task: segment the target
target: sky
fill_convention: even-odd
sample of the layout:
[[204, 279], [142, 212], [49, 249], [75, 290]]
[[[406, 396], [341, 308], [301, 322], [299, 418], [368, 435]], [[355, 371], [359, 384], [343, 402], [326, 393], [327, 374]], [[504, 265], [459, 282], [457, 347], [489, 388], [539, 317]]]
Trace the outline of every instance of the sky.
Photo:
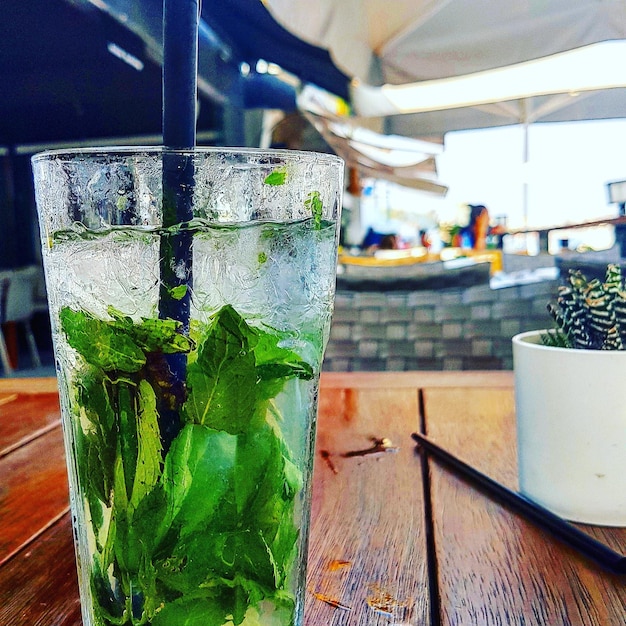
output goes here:
[[[380, 190], [377, 183], [370, 206], [364, 206], [364, 220], [379, 226], [389, 221], [385, 217], [408, 213], [416, 216], [411, 219], [410, 230], [414, 231], [416, 222], [428, 223], [429, 219], [420, 217], [435, 212], [439, 220], [454, 221], [465, 203], [487, 205], [491, 216], [506, 216], [509, 228], [525, 227], [525, 212], [529, 228], [587, 221], [618, 214], [618, 206], [608, 204], [606, 183], [626, 179], [626, 119], [561, 123], [535, 123], [528, 128], [528, 163], [524, 166], [524, 129], [520, 125], [490, 129], [452, 132], [446, 135], [444, 153], [437, 157], [438, 179], [450, 188], [445, 198], [384, 184]], [[583, 234], [594, 247], [607, 247], [607, 231]], [[374, 209], [372, 204], [387, 205], [387, 213]], [[402, 229], [407, 227], [391, 219], [391, 225]], [[524, 209], [524, 180], [526, 180], [527, 201]], [[572, 231], [578, 239], [582, 231]]]

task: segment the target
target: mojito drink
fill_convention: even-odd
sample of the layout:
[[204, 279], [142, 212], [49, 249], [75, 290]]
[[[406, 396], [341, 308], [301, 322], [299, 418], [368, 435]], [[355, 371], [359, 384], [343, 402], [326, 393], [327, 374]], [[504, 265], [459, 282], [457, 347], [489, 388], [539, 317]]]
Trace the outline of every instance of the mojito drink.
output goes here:
[[[266, 160], [227, 153], [232, 162], [220, 166], [213, 151], [195, 158], [194, 219], [165, 229], [160, 222], [158, 180], [144, 177], [160, 156], [151, 153], [137, 160], [117, 155], [114, 168], [64, 162], [62, 182], [73, 178], [82, 193], [55, 190], [54, 156], [35, 157], [34, 166], [46, 275], [63, 412], [84, 621], [86, 625], [218, 626], [227, 625], [284, 626], [301, 623], [318, 379], [332, 311], [336, 261], [338, 193], [341, 189], [340, 164], [332, 157], [324, 157], [326, 180], [299, 173], [322, 168], [309, 154], [307, 168], [290, 168], [287, 152]], [[164, 239], [184, 232], [191, 242], [188, 280], [170, 289], [172, 300], [189, 298], [189, 318], [184, 322], [161, 314]], [[183, 364], [172, 383], [172, 358]], [[63, 205], [48, 215], [54, 202]]]

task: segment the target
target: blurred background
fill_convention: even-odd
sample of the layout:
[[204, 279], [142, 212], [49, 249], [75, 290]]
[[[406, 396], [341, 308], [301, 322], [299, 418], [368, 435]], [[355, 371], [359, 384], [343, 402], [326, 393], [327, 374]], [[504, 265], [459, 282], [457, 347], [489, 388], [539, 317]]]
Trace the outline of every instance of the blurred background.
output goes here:
[[[480, 0], [316, 0], [202, 0], [200, 29], [197, 128], [199, 145], [261, 146], [337, 152], [347, 165], [339, 287], [350, 290], [400, 291], [452, 285], [437, 264], [461, 258], [476, 262], [476, 253], [490, 249], [488, 285], [491, 289], [521, 282], [518, 273], [556, 267], [571, 254], [595, 254], [601, 263], [623, 258], [626, 163], [622, 153], [626, 138], [626, 6], [622, 0], [549, 0], [539, 3]], [[41, 266], [29, 157], [40, 150], [71, 146], [161, 144], [162, 1], [156, 0], [3, 0], [0, 30], [0, 281], [20, 269]], [[45, 296], [39, 271], [32, 281], [32, 303], [26, 306], [37, 350], [49, 354]], [[16, 306], [4, 303], [0, 320], [14, 362], [22, 349], [32, 361], [30, 330], [15, 325]], [[421, 264], [401, 285], [393, 286], [383, 266]], [[436, 345], [425, 362], [413, 354], [397, 360], [396, 367], [446, 367], [435, 358]], [[384, 346], [375, 348], [376, 363], [363, 361], [363, 367], [389, 367]], [[480, 206], [488, 226], [483, 236], [475, 237], [473, 220]], [[365, 257], [371, 260], [365, 281], [355, 266]], [[380, 241], [385, 234], [393, 237], [392, 251], [381, 249]], [[335, 367], [361, 367], [341, 357]], [[449, 366], [472, 367], [457, 357]], [[495, 365], [509, 367], [506, 354]]]

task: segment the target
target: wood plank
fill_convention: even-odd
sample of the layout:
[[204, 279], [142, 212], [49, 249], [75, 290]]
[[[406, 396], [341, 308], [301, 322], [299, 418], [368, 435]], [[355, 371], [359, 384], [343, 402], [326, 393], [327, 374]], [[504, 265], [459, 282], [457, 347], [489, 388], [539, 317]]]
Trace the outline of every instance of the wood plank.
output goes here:
[[21, 548], [44, 530], [68, 510], [68, 485], [61, 427], [57, 427], [0, 459], [0, 550], [0, 564], [7, 560]]
[[54, 392], [31, 394], [19, 392], [0, 392], [0, 458], [10, 453], [14, 449], [39, 436], [60, 424], [60, 412], [58, 394]]
[[[431, 462], [431, 478], [435, 541], [438, 565], [442, 624], [487, 626], [505, 623], [523, 626], [529, 623], [577, 626], [623, 626], [626, 614], [626, 587], [620, 577], [608, 574], [522, 519], [491, 500], [435, 462]], [[438, 444], [490, 476], [512, 488], [517, 487], [513, 391], [500, 389], [431, 389], [425, 390], [425, 408], [428, 434]], [[602, 529], [602, 533], [611, 536], [619, 549], [626, 550], [626, 531], [622, 529]]]
[[32, 545], [26, 554], [22, 554], [6, 563], [0, 569], [0, 624], [10, 626], [81, 626], [80, 608], [70, 515], [68, 513], [42, 534]]
[[[313, 501], [313, 522], [309, 554], [309, 568], [305, 623], [311, 626], [330, 623], [334, 626], [387, 625], [391, 623], [420, 624], [428, 622], [429, 604], [420, 466], [414, 454], [410, 434], [417, 425], [417, 394], [415, 390], [370, 389], [326, 389], [321, 393]], [[398, 450], [367, 454], [354, 454], [373, 447], [373, 439], [388, 438], [392, 447], [397, 446]]]
[[513, 489], [518, 489], [514, 392], [513, 388], [480, 388], [460, 386], [454, 389], [440, 389], [428, 388], [424, 390], [427, 420], [427, 435], [453, 454], [471, 464], [494, 479]]

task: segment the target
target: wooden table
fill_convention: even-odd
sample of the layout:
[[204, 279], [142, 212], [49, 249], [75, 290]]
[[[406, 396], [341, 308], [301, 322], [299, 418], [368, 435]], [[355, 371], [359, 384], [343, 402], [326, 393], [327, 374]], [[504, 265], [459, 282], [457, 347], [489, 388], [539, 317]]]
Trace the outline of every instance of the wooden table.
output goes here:
[[[495, 502], [433, 460], [422, 461], [409, 434], [420, 428], [418, 390], [423, 390], [422, 427], [432, 440], [502, 483], [516, 489], [516, 463], [513, 391], [511, 372], [396, 373], [324, 374], [321, 389], [306, 616], [306, 626], [493, 625], [626, 625], [626, 588], [624, 578], [609, 574]], [[80, 618], [58, 401], [54, 379], [0, 379], [0, 625], [5, 626], [79, 626]], [[626, 529], [585, 527], [587, 531], [621, 552], [626, 551]], [[388, 450], [364, 454], [378, 440], [387, 438]]]

